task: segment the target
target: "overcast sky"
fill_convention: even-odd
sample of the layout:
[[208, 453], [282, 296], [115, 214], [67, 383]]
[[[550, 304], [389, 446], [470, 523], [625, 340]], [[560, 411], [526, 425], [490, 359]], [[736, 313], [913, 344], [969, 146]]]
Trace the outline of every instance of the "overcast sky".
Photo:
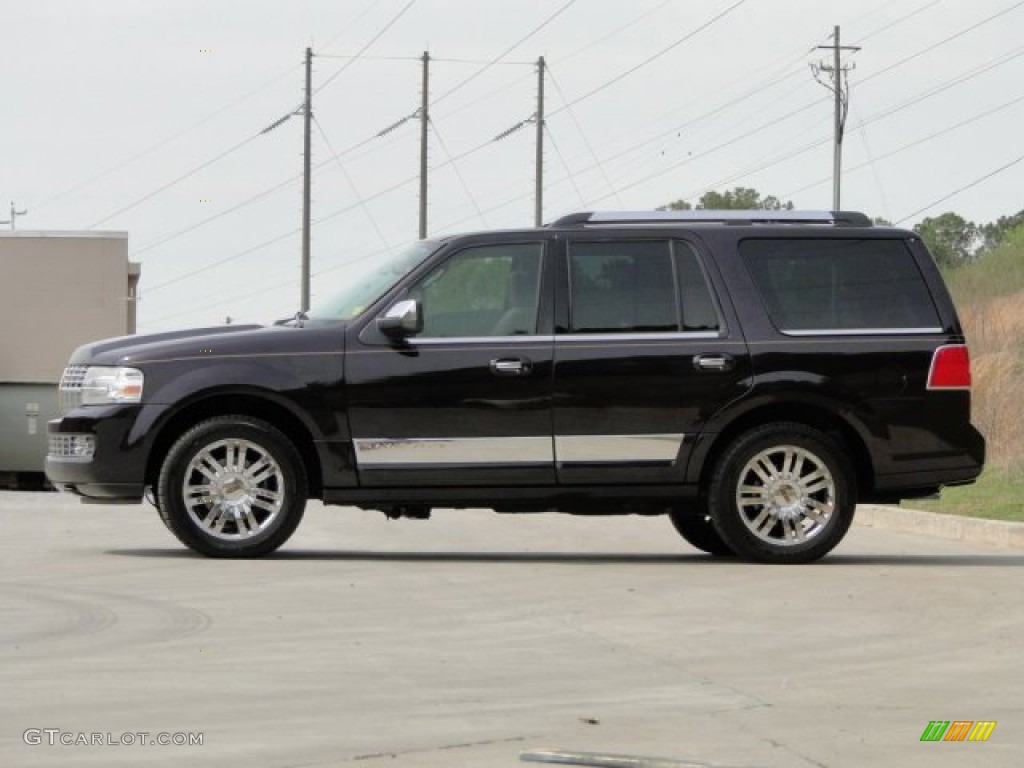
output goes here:
[[848, 55], [852, 96], [844, 149], [843, 206], [908, 225], [950, 209], [981, 223], [1024, 209], [1024, 161], [1006, 168], [1024, 153], [1024, 3], [1013, 0], [631, 0], [102, 0], [4, 0], [0, 37], [3, 107], [0, 123], [0, 220], [8, 218], [8, 200], [30, 212], [16, 222], [22, 230], [127, 230], [131, 257], [143, 263], [139, 331], [241, 320], [271, 320], [294, 312], [299, 303], [302, 121], [296, 116], [264, 136], [259, 131], [300, 105], [305, 47], [313, 47], [313, 302], [345, 280], [345, 263], [400, 247], [417, 237], [419, 125], [411, 119], [380, 139], [375, 134], [415, 112], [420, 103], [422, 52], [432, 55], [429, 234], [530, 225], [533, 219], [534, 129], [529, 125], [496, 143], [491, 138], [531, 116], [536, 108], [536, 59], [543, 54], [550, 66], [546, 88], [545, 221], [576, 209], [650, 209], [682, 197], [694, 203], [706, 190], [750, 186], [804, 208], [831, 208], [832, 98], [808, 66], [826, 56], [834, 24], [842, 26], [842, 42], [863, 48]]

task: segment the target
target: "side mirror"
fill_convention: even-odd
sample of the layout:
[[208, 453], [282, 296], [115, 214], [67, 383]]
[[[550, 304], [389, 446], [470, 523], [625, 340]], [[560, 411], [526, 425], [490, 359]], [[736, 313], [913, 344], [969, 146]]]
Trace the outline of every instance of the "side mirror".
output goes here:
[[415, 300], [403, 300], [394, 304], [381, 316], [376, 319], [376, 325], [383, 334], [394, 339], [400, 339], [417, 334], [423, 330], [423, 316], [420, 303]]

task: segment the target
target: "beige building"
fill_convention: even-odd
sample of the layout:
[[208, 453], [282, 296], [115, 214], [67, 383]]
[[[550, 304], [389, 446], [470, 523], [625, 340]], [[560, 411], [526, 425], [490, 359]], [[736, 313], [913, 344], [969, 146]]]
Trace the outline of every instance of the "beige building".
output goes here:
[[0, 473], [41, 471], [46, 445], [46, 420], [56, 417], [56, 386], [70, 354], [78, 345], [97, 339], [134, 333], [139, 266], [128, 261], [128, 236], [126, 232], [0, 231]]

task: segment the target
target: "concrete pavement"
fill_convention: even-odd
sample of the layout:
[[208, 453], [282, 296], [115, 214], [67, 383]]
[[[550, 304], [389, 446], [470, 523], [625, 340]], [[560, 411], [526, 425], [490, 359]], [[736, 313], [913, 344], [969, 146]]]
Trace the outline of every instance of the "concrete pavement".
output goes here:
[[[502, 516], [486, 511], [441, 511], [430, 521], [386, 521], [381, 514], [311, 504], [295, 537], [277, 556], [259, 561], [213, 561], [191, 555], [168, 534], [151, 508], [82, 506], [68, 496], [0, 492], [0, 765], [9, 766], [447, 766], [515, 766], [521, 751], [545, 748], [655, 756], [722, 766], [1017, 766], [1024, 751], [1024, 569], [1024, 553], [859, 525], [820, 565], [787, 567], [717, 561], [688, 548], [665, 519]], [[994, 720], [999, 722], [987, 743], [920, 743], [921, 734], [931, 720]], [[203, 745], [60, 745], [62, 734], [118, 741], [139, 733], [202, 734]]]

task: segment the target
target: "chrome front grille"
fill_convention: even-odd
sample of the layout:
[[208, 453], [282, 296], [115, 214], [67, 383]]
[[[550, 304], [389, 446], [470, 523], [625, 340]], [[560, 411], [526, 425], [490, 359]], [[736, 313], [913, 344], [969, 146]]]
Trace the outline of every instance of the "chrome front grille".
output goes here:
[[80, 406], [82, 397], [81, 392], [87, 369], [86, 365], [72, 365], [66, 367], [60, 380], [58, 391], [60, 409], [62, 415]]

